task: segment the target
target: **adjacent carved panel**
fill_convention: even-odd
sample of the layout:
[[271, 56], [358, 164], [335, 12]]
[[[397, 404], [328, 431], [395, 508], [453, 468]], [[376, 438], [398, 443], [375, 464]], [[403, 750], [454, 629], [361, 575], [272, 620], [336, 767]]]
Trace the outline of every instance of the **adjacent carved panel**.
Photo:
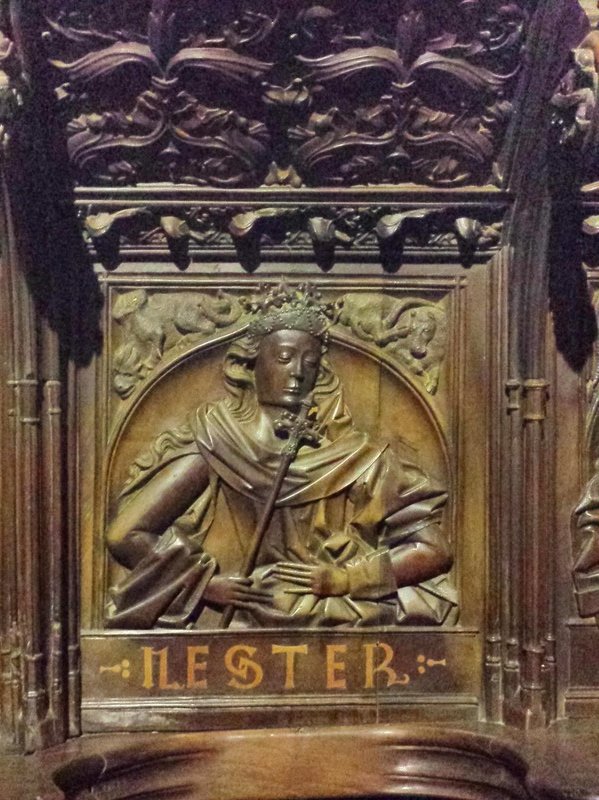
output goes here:
[[[599, 349], [596, 342], [587, 367], [585, 418], [585, 473], [590, 475], [578, 499], [572, 514], [573, 575], [574, 591], [579, 615], [584, 618], [591, 617], [599, 618], [599, 452]], [[595, 313], [599, 317], [599, 292], [595, 280], [589, 281], [592, 292], [592, 303]]]
[[220, 187], [259, 186], [331, 186], [414, 181], [442, 186], [487, 183], [493, 179], [493, 164], [509, 118], [528, 17], [528, 2], [442, 0], [433, 6], [420, 0], [387, 0], [373, 8], [371, 3], [330, 0], [324, 4], [264, 2], [222, 3], [218, 6], [158, 0], [124, 4], [112, 0], [97, 7], [78, 0], [49, 0], [45, 3], [47, 24], [45, 43], [65, 121], [69, 156], [79, 183], [120, 185], [156, 181], [181, 182]]

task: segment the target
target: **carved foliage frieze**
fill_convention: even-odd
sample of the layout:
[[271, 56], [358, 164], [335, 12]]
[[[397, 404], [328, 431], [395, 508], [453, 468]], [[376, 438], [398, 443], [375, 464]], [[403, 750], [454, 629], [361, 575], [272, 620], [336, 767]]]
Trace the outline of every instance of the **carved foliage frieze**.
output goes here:
[[259, 265], [262, 253], [271, 250], [313, 252], [317, 264], [325, 271], [333, 266], [338, 252], [351, 251], [379, 253], [384, 267], [395, 270], [400, 264], [404, 247], [416, 250], [454, 251], [467, 267], [477, 253], [497, 248], [501, 240], [503, 207], [497, 204], [478, 212], [475, 218], [471, 209], [436, 207], [418, 208], [376, 205], [364, 207], [340, 206], [250, 207], [211, 207], [207, 205], [187, 208], [151, 207], [126, 207], [113, 211], [82, 209], [83, 230], [101, 262], [109, 269], [116, 267], [128, 250], [143, 246], [147, 253], [168, 251], [174, 264], [185, 270], [194, 255], [209, 251], [235, 251], [242, 266], [251, 270]]
[[219, 5], [198, 3], [157, 0], [123, 4], [114, 0], [95, 5], [79, 0], [47, 0], [44, 40], [65, 125], [69, 156], [79, 183], [125, 185], [149, 181], [183, 182], [216, 187], [360, 185], [412, 181], [443, 186], [486, 183], [493, 179], [494, 161], [512, 109], [511, 102], [519, 70], [528, 17], [526, 0], [442, 0], [432, 5], [422, 0], [385, 0], [374, 7], [365, 0], [350, 3], [328, 0], [321, 4], [223, 0]]
[[[152, 375], [166, 357], [175, 357], [201, 343], [242, 329], [247, 322], [250, 298], [227, 291], [210, 291], [154, 292], [141, 288], [120, 292], [112, 306], [113, 332], [112, 383], [114, 392], [122, 399], [128, 398], [148, 378]], [[340, 309], [337, 324], [331, 332], [365, 342], [386, 359], [415, 378], [430, 395], [437, 391], [440, 367], [445, 356], [447, 335], [446, 313], [442, 304], [411, 296], [392, 297], [373, 292], [356, 292], [341, 296], [335, 300]]]

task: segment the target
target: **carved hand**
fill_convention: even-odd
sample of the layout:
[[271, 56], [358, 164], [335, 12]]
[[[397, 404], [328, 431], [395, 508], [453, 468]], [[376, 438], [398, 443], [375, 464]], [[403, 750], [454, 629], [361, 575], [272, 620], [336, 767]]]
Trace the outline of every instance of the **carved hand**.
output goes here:
[[278, 562], [273, 569], [272, 576], [296, 585], [301, 592], [311, 592], [319, 597], [340, 596], [349, 593], [349, 578], [346, 569], [331, 565], [314, 565], [286, 562]]
[[251, 579], [237, 576], [229, 576], [215, 575], [209, 582], [204, 593], [205, 600], [218, 606], [226, 607], [230, 605], [240, 608], [245, 608], [254, 603], [268, 604], [272, 602], [272, 596], [269, 592], [253, 588]]

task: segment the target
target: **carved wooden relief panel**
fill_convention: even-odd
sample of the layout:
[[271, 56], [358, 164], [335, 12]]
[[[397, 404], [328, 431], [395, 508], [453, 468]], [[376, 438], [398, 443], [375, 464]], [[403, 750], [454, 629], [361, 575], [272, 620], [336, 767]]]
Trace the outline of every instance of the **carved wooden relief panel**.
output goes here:
[[[459, 410], [478, 392], [468, 362], [484, 373], [485, 341], [475, 348], [464, 339], [465, 325], [484, 311], [491, 284], [491, 267], [458, 268], [423, 269], [415, 266], [400, 280], [360, 277], [319, 279], [317, 292], [270, 276], [266, 284], [231, 274], [225, 281], [196, 274], [158, 276], [146, 283], [124, 272], [104, 275], [106, 348], [87, 378], [81, 411], [83, 614], [84, 719], [91, 729], [115, 725], [115, 712], [134, 724], [138, 705], [173, 727], [184, 713], [196, 725], [207, 713], [218, 724], [219, 696], [233, 717], [251, 706], [265, 711], [286, 703], [332, 709], [351, 702], [368, 715], [410, 704], [417, 708], [428, 697], [474, 712], [480, 699], [481, 603], [485, 574], [474, 566], [483, 560], [486, 535], [482, 475], [487, 471], [485, 450], [480, 445], [486, 403], [479, 404], [477, 424]], [[293, 413], [315, 380], [309, 431], [305, 429], [266, 523], [260, 519], [292, 435], [278, 441], [272, 432], [281, 423], [294, 424]], [[139, 538], [151, 538], [151, 546], [140, 552]]]
[[[43, 320], [29, 349], [8, 378], [18, 400], [9, 436], [53, 453], [53, 471], [35, 478], [66, 506], [50, 520], [59, 531], [55, 573], [68, 577], [68, 593], [54, 597], [36, 643], [53, 627], [54, 608], [67, 606], [68, 632], [57, 632], [53, 659], [67, 675], [69, 730], [165, 729], [408, 719], [482, 719], [540, 726], [596, 688], [585, 672], [593, 626], [577, 617], [571, 581], [570, 514], [596, 448], [595, 412], [575, 399], [586, 348], [557, 358], [573, 283], [562, 290], [555, 237], [578, 212], [570, 202], [581, 171], [592, 173], [596, 77], [588, 51], [569, 56], [587, 29], [575, 0], [439, 0], [361, 0], [212, 2], [44, 0], [30, 17], [13, 7], [18, 66], [33, 86], [13, 158], [45, 164], [44, 194], [27, 182], [17, 205], [56, 222], [47, 237], [11, 232], [11, 258], [23, 268]], [[41, 643], [25, 655], [42, 672], [15, 678], [13, 686], [62, 685], [43, 665]], [[38, 393], [49, 411], [39, 442], [18, 426], [35, 425]], [[39, 568], [43, 513], [27, 529], [37, 548], [24, 553]], [[36, 730], [45, 702], [43, 691], [29, 707], [28, 730]], [[15, 477], [15, 510], [25, 497], [27, 460]], [[557, 180], [555, 167], [578, 147], [583, 155]], [[28, 361], [37, 357], [50, 378], [41, 389]], [[8, 40], [0, 58], [8, 79], [16, 49]], [[577, 455], [585, 414], [589, 420], [582, 466]], [[567, 452], [568, 477], [558, 486], [559, 456]], [[549, 296], [557, 339], [545, 335]], [[11, 587], [6, 602], [15, 620], [19, 614]], [[595, 231], [590, 186], [587, 234]], [[6, 98], [20, 99], [14, 81]], [[563, 431], [554, 423], [565, 408]]]
[[[571, 554], [564, 552], [564, 559], [569, 566], [570, 589], [563, 603], [567, 606], [568, 650], [570, 665], [569, 683], [565, 698], [565, 707], [571, 716], [587, 716], [596, 710], [599, 685], [593, 665], [595, 649], [598, 645], [596, 590], [598, 560], [596, 551], [597, 483], [598, 436], [597, 349], [596, 344], [584, 370], [577, 381], [567, 374], [562, 376], [563, 386], [559, 400], [570, 410], [571, 419], [567, 429], [578, 447], [573, 456], [577, 465], [576, 482], [572, 490], [578, 492], [570, 506]], [[595, 315], [597, 312], [597, 269], [588, 268], [589, 298]]]

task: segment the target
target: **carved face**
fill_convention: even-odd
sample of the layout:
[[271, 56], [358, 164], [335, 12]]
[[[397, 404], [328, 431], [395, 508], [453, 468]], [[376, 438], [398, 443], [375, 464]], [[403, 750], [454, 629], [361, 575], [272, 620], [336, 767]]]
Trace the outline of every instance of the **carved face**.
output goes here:
[[306, 332], [295, 330], [280, 330], [267, 335], [261, 340], [255, 364], [255, 380], [257, 397], [260, 404], [282, 407], [290, 409], [297, 409], [302, 401], [313, 389], [318, 375], [321, 353], [321, 343], [317, 338]]

